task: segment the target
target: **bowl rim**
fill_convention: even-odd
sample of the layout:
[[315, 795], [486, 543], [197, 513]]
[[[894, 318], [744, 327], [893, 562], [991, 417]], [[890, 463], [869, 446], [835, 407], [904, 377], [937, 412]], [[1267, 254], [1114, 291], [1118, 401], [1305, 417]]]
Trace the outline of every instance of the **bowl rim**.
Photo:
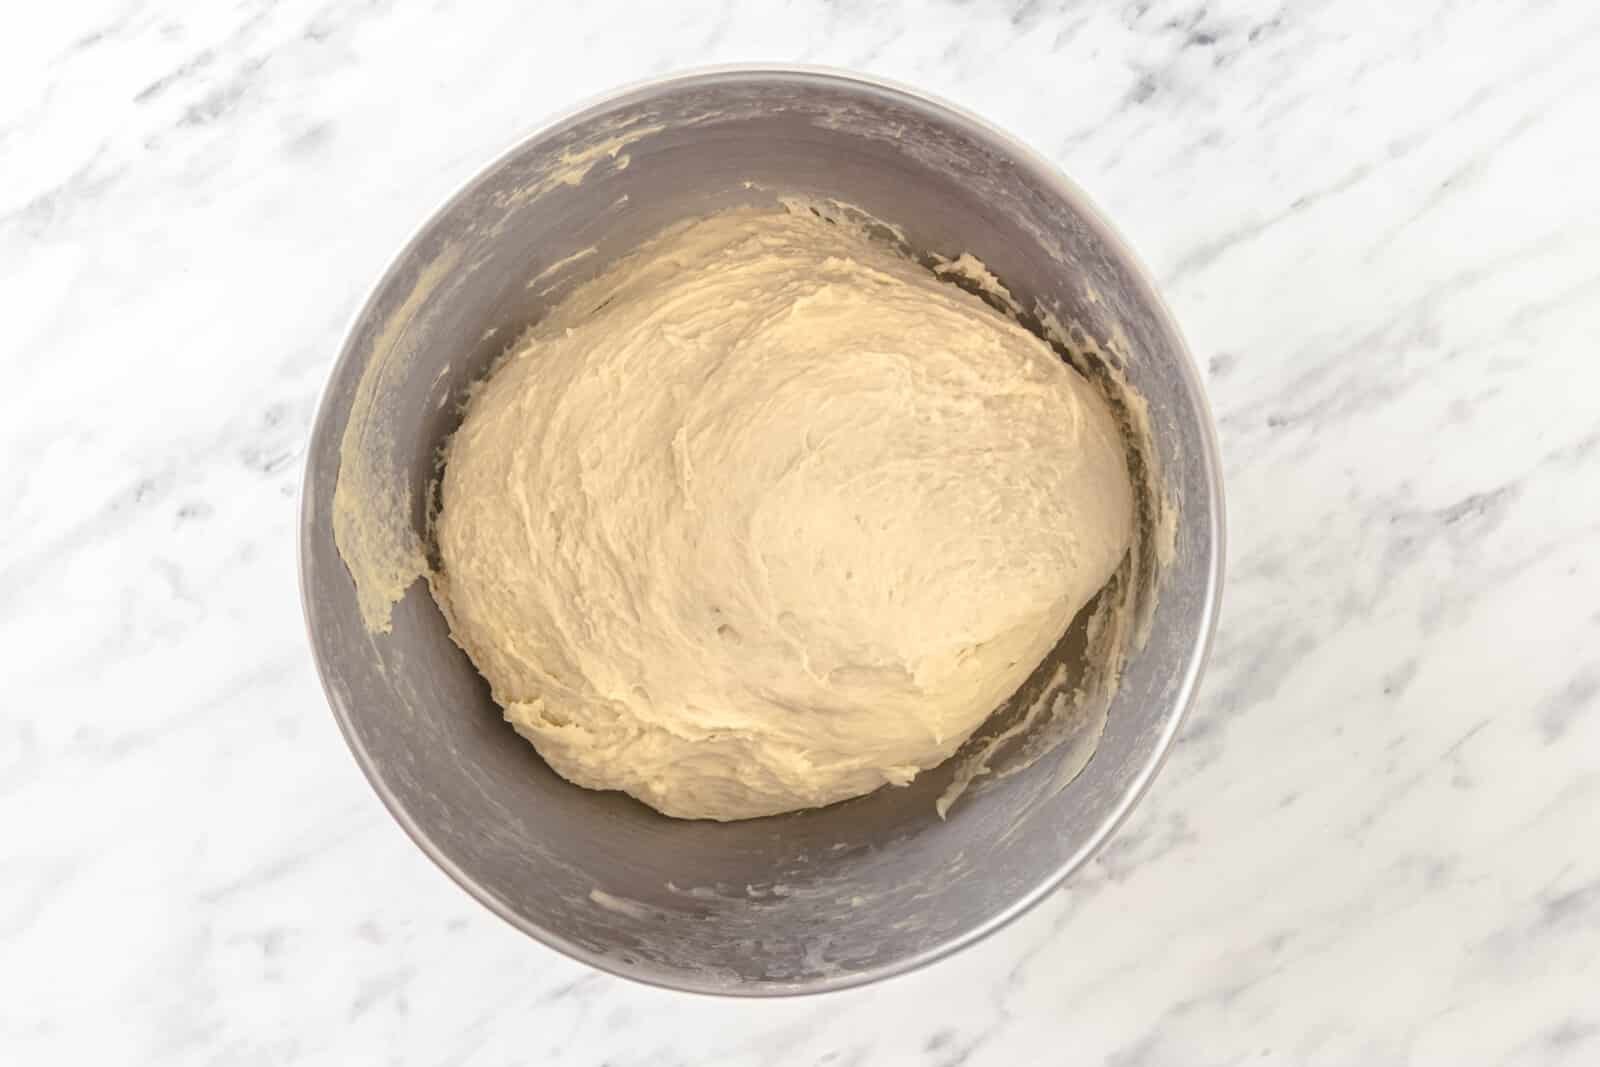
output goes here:
[[[1091, 201], [1086, 192], [1050, 160], [1018, 138], [971, 111], [944, 98], [890, 78], [827, 65], [780, 63], [732, 63], [690, 67], [631, 82], [587, 97], [528, 128], [452, 192], [408, 234], [344, 327], [341, 345], [320, 392], [307, 445], [298, 506], [297, 566], [303, 619], [318, 677], [341, 734], [364, 776], [389, 813], [422, 852], [459, 887], [514, 928], [547, 947], [599, 971], [661, 989], [722, 997], [768, 999], [841, 991], [916, 971], [984, 940], [1035, 907], [1107, 844], [1151, 787], [1193, 705], [1217, 629], [1226, 561], [1226, 519], [1221, 452], [1216, 423], [1193, 353], [1149, 271], [1130, 244]], [[1178, 372], [1200, 417], [1200, 465], [1206, 485], [1205, 504], [1210, 537], [1200, 622], [1169, 711], [1150, 755], [1110, 813], [1085, 843], [1033, 886], [971, 928], [921, 952], [855, 972], [784, 983], [720, 985], [628, 964], [585, 948], [524, 919], [444, 854], [388, 788], [357, 732], [318, 649], [311, 609], [313, 594], [307, 562], [315, 535], [316, 455], [330, 429], [330, 395], [355, 353], [356, 330], [423, 236], [481, 182], [534, 141], [585, 116], [636, 95], [706, 82], [751, 77], [780, 77], [870, 89], [955, 120], [1034, 172], [1052, 193], [1067, 201], [1122, 262], [1142, 298], [1178, 344]]]

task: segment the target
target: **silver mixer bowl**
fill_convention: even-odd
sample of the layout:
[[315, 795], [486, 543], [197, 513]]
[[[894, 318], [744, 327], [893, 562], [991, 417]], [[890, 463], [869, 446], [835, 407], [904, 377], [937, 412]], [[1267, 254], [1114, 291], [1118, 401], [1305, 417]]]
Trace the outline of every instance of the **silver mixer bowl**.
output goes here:
[[[491, 165], [435, 215], [397, 258], [353, 324], [316, 417], [303, 490], [300, 556], [303, 597], [314, 654], [333, 710], [362, 770], [405, 831], [454, 881], [520, 930], [594, 967], [666, 987], [727, 994], [774, 995], [854, 986], [928, 963], [993, 931], [1041, 899], [1104, 844], [1151, 782], [1190, 704], [1215, 622], [1221, 581], [1223, 513], [1218, 453], [1199, 378], [1173, 321], [1131, 252], [1070, 183], [1036, 154], [972, 116], [906, 89], [848, 73], [742, 67], [677, 76], [620, 92], [550, 125]], [[1155, 469], [1178, 522], [1171, 559], [1142, 580], [1153, 609], [1145, 642], [1130, 656], [1091, 761], [1073, 778], [1062, 769], [1076, 745], [997, 763], [941, 820], [934, 802], [951, 782], [954, 761], [898, 787], [823, 809], [730, 824], [669, 820], [621, 794], [586, 791], [561, 780], [506, 723], [419, 580], [393, 608], [391, 632], [369, 633], [333, 532], [333, 499], [353, 407], [362, 396], [356, 443], [406, 506], [387, 517], [423, 536], [438, 447], [456, 425], [464, 392], [515, 335], [579, 282], [674, 221], [787, 194], [839, 200], [899, 227], [898, 237], [921, 254], [976, 254], [1027, 308], [1051, 308], [1090, 340], [1118, 339], [1128, 356], [1121, 372], [1148, 404]]]

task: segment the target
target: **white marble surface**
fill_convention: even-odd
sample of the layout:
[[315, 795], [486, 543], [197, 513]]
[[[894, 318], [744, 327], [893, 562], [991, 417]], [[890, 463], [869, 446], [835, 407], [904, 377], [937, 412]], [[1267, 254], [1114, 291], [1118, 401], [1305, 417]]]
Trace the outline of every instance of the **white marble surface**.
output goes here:
[[[18, 6], [0, 37], [0, 495], [0, 1063], [19, 1064], [309, 1063], [711, 1065], [1600, 1063], [1600, 62], [1600, 14], [1590, 2], [1457, 3], [754, 3], [390, 4], [260, 0], [236, 4], [55, 3]], [[324, 705], [301, 630], [293, 542], [300, 460], [318, 389], [357, 301], [416, 223], [476, 168], [550, 112], [617, 83], [687, 66], [743, 58], [858, 66], [942, 93], [1028, 138], [1084, 184], [1154, 267], [1207, 372], [1225, 449], [1233, 539], [1221, 635], [1201, 700], [1156, 788], [1104, 856], [1045, 904], [991, 940], [935, 967], [869, 990], [782, 1002], [730, 1002], [660, 992], [591, 973], [518, 935], [460, 893], [402, 835], [358, 774]]]

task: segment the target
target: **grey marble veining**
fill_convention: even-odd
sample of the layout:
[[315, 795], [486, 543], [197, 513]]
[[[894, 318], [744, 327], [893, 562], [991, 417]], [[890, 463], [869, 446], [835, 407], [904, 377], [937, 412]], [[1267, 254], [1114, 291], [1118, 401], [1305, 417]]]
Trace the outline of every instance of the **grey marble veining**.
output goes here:
[[[29, 5], [0, 39], [0, 367], [0, 606], [0, 1061], [8, 1063], [320, 1063], [708, 1065], [1406, 1063], [1590, 1064], [1600, 1060], [1600, 141], [1600, 14], [1589, 3], [927, 3], [410, 5], [270, 1], [227, 5]], [[327, 714], [302, 637], [292, 542], [299, 464], [318, 390], [351, 312], [412, 227], [482, 163], [551, 113], [612, 85], [690, 65], [748, 58], [859, 66], [951, 97], [1028, 139], [1080, 181], [1152, 264], [1207, 373], [1226, 453], [1232, 542], [1222, 629], [1200, 703], [1156, 787], [1108, 849], [1064, 890], [991, 940], [933, 968], [863, 991], [779, 1003], [733, 1003], [655, 991], [591, 973], [506, 929], [434, 870], [370, 796]]]

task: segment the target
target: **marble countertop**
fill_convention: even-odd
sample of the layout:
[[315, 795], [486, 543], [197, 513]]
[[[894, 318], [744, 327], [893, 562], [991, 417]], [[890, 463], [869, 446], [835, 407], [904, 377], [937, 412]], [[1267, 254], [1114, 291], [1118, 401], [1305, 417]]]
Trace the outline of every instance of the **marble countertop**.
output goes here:
[[[0, 305], [4, 310], [0, 550], [0, 1060], [10, 1064], [395, 1064], [824, 1065], [1594, 1063], [1600, 1060], [1600, 128], [1600, 15], [1590, 3], [1015, 2], [582, 4], [257, 2], [182, 6], [116, 1], [26, 6], [0, 40]], [[319, 390], [354, 308], [413, 227], [476, 169], [550, 113], [609, 86], [688, 66], [746, 58], [846, 65], [907, 81], [972, 108], [1035, 144], [1089, 190], [1155, 270], [1205, 370], [1225, 449], [1232, 537], [1223, 623], [1201, 698], [1155, 788], [1106, 852], [1044, 904], [985, 943], [928, 969], [866, 990], [777, 1002], [733, 1002], [657, 991], [593, 973], [513, 932], [437, 872], [380, 807], [345, 749], [316, 682], [300, 620], [294, 542], [300, 462]]]

